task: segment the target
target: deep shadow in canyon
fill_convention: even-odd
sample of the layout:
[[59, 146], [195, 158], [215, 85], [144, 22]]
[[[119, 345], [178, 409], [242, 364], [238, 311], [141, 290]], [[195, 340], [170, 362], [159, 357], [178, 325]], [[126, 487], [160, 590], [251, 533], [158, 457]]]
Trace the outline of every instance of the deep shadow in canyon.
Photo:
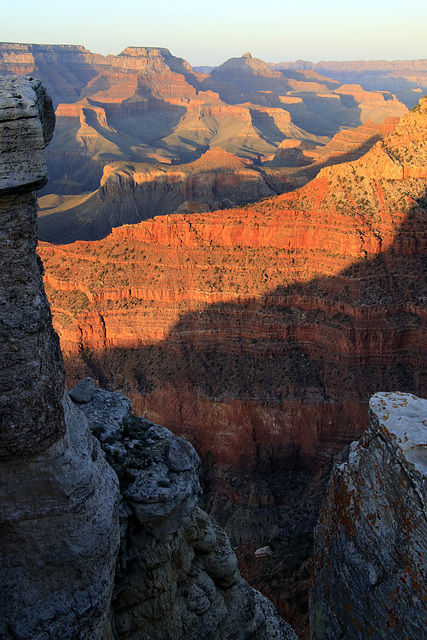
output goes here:
[[[311, 538], [334, 454], [361, 435], [367, 424], [367, 402], [373, 392], [397, 390], [425, 396], [427, 385], [427, 196], [419, 197], [388, 248], [375, 255], [367, 253], [338, 274], [277, 286], [260, 299], [215, 303], [182, 315], [164, 341], [127, 348], [112, 348], [101, 351], [84, 351], [68, 358], [67, 365], [70, 379], [92, 374], [104, 387], [121, 391], [132, 398], [135, 411], [192, 440], [202, 459], [203, 504], [227, 530], [234, 545], [238, 546], [242, 570], [251, 583], [268, 595], [304, 638], [307, 632], [307, 593], [311, 548]], [[254, 549], [269, 543], [274, 555], [255, 559]], [[294, 260], [291, 250], [286, 259]]]

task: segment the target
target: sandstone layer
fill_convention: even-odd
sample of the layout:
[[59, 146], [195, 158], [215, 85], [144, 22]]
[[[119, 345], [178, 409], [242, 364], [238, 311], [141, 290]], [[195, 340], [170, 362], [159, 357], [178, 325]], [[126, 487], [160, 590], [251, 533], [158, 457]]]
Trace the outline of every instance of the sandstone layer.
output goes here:
[[420, 640], [424, 637], [427, 611], [427, 574], [426, 555], [427, 521], [426, 515], [427, 429], [426, 421], [427, 401], [409, 394], [395, 393], [379, 393], [372, 397], [370, 403], [370, 427], [359, 442], [355, 442], [334, 468], [316, 533], [313, 569], [312, 604], [312, 639], [323, 640], [367, 638]]
[[0, 206], [1, 226], [0, 258], [2, 264], [0, 334], [0, 422], [2, 440], [0, 460], [1, 531], [0, 574], [0, 636], [6, 639], [44, 640], [50, 638], [73, 639], [82, 637], [103, 638], [112, 592], [114, 571], [119, 539], [117, 512], [118, 494], [117, 478], [101, 454], [99, 445], [90, 434], [86, 418], [74, 410], [64, 390], [64, 369], [57, 336], [52, 327], [50, 311], [43, 287], [40, 262], [36, 255], [36, 189], [47, 180], [42, 151], [51, 138], [54, 120], [52, 104], [38, 80], [13, 76], [0, 83], [0, 125], [8, 134], [2, 137]]
[[215, 148], [206, 152], [196, 161], [183, 165], [147, 164], [116, 162], [105, 166], [99, 188], [93, 193], [81, 197], [61, 198], [45, 195], [39, 201], [39, 239], [57, 243], [81, 240], [98, 240], [108, 235], [114, 227], [135, 223], [161, 214], [209, 212], [221, 208], [237, 206], [292, 189], [307, 181], [304, 174], [291, 175], [276, 169], [257, 167], [219, 148]]

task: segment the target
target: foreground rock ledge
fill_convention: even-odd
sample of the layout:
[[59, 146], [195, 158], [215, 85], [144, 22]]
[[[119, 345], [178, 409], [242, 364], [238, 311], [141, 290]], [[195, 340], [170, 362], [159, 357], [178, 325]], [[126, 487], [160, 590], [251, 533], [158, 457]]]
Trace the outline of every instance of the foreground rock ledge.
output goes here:
[[334, 467], [327, 495], [316, 532], [313, 573], [311, 620], [312, 638], [316, 640], [351, 640], [370, 638], [389, 640], [422, 640], [425, 636], [427, 613], [427, 401], [404, 393], [379, 393], [372, 397], [370, 403], [370, 427], [359, 442], [351, 444], [347, 459]]
[[202, 638], [217, 640], [296, 640], [296, 636], [288, 624], [281, 619], [270, 601], [249, 586], [237, 571], [237, 561], [225, 532], [197, 505], [200, 488], [198, 477], [199, 459], [193, 447], [184, 439], [176, 437], [168, 430], [131, 413], [130, 400], [118, 394], [96, 389], [92, 378], [82, 380], [69, 394], [84, 413], [92, 429], [100, 440], [104, 453], [119, 477], [122, 497], [120, 512], [121, 541], [110, 618], [109, 638], [124, 640], [139, 640], [144, 637], [153, 640], [198, 640]]

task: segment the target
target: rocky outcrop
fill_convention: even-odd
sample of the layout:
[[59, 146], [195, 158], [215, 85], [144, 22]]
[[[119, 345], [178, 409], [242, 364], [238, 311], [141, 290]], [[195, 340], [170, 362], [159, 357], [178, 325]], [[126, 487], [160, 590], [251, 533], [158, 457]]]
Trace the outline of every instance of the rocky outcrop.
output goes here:
[[426, 509], [427, 487], [427, 401], [409, 394], [395, 393], [378, 393], [370, 399], [370, 427], [359, 442], [354, 442], [334, 467], [325, 501], [316, 531], [313, 569], [311, 638], [318, 640], [369, 638], [401, 640], [409, 638], [420, 640], [424, 637], [427, 611], [427, 566], [426, 561], [427, 519]]
[[0, 83], [0, 123], [2, 135], [0, 208], [2, 274], [0, 288], [1, 311], [0, 322], [0, 408], [1, 430], [0, 481], [1, 508], [0, 559], [0, 634], [2, 638], [43, 639], [52, 638], [103, 637], [112, 592], [114, 571], [119, 539], [117, 515], [118, 495], [117, 478], [102, 456], [99, 445], [90, 435], [86, 419], [74, 409], [64, 390], [64, 369], [57, 336], [53, 331], [48, 303], [44, 292], [40, 264], [36, 255], [36, 189], [46, 181], [46, 169], [41, 152], [52, 136], [54, 117], [51, 102], [38, 80], [13, 76]]
[[185, 440], [176, 438], [170, 431], [132, 414], [129, 400], [117, 394], [95, 389], [93, 380], [87, 379], [77, 385], [70, 393], [86, 416], [108, 459], [119, 477], [123, 499], [120, 510], [121, 543], [110, 620], [112, 637], [128, 640], [144, 637], [180, 640], [183, 636], [196, 640], [203, 636], [217, 640], [226, 640], [230, 638], [263, 640], [267, 638], [297, 639], [292, 630], [276, 613], [271, 603], [247, 585], [237, 571], [237, 561], [224, 531], [197, 505], [200, 488], [198, 477], [198, 458], [192, 446]]
[[46, 167], [42, 151], [52, 137], [54, 122], [52, 106], [39, 81], [22, 81], [14, 76], [2, 83], [0, 98], [1, 162], [0, 166], [1, 220], [1, 233], [3, 240], [0, 247], [0, 256], [3, 275], [1, 288], [2, 320], [0, 339], [2, 346], [2, 366], [0, 370], [0, 391], [2, 424], [3, 428], [0, 459], [8, 458], [10, 455], [24, 457], [43, 451], [65, 433], [61, 401], [64, 388], [64, 376], [57, 337], [52, 328], [50, 314], [44, 291], [36, 254], [36, 224], [37, 210], [35, 190], [46, 182]]

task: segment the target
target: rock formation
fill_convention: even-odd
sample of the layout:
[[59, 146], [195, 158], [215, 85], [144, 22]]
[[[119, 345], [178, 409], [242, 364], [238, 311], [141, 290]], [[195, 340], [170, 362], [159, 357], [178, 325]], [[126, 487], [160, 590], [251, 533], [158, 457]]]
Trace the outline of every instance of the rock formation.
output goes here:
[[54, 116], [51, 102], [38, 80], [13, 76], [0, 83], [0, 120], [2, 149], [0, 164], [1, 187], [0, 192], [1, 255], [0, 382], [1, 451], [0, 462], [1, 527], [0, 576], [0, 634], [2, 638], [43, 639], [52, 638], [103, 637], [111, 597], [119, 537], [117, 510], [119, 496], [117, 478], [102, 456], [99, 445], [91, 436], [84, 416], [75, 410], [64, 390], [64, 373], [57, 335], [53, 331], [49, 307], [43, 288], [40, 263], [36, 255], [36, 223], [37, 213], [36, 190], [46, 181], [46, 169], [42, 153], [53, 132]]
[[359, 442], [354, 442], [334, 467], [315, 537], [313, 571], [311, 626], [313, 640], [354, 640], [361, 638], [422, 640], [425, 636], [427, 613], [427, 515], [426, 510], [427, 488], [427, 401], [409, 394], [395, 393], [377, 393], [370, 400], [370, 427]]
[[360, 84], [366, 89], [381, 89], [391, 91], [410, 108], [414, 107], [422, 95], [427, 92], [427, 59], [417, 60], [396, 60], [392, 61], [378, 60], [365, 61], [361, 60], [353, 61], [322, 61], [317, 63], [301, 60], [294, 62], [271, 63], [267, 66], [273, 70], [282, 70], [286, 73], [293, 69], [298, 73], [320, 73], [343, 83]]
[[94, 387], [94, 381], [89, 378], [79, 383], [70, 393], [86, 416], [108, 459], [120, 478], [122, 497], [120, 512], [121, 542], [110, 619], [112, 637], [122, 640], [135, 640], [142, 637], [179, 640], [183, 637], [196, 640], [202, 637], [223, 640], [231, 638], [260, 640], [275, 638], [282, 640], [296, 640], [296, 636], [285, 622], [279, 618], [272, 604], [244, 582], [237, 569], [237, 561], [225, 533], [197, 504], [200, 487], [198, 479], [198, 458], [192, 446], [185, 440], [176, 438], [170, 431], [132, 414], [129, 399]]
[[[52, 135], [54, 117], [51, 103], [38, 79], [11, 76], [0, 84], [0, 124], [2, 135], [0, 207], [2, 276], [0, 286], [1, 437], [0, 474], [0, 636], [5, 640], [76, 640], [80, 638], [119, 640], [197, 638], [255, 640], [297, 640], [293, 630], [280, 618], [271, 603], [247, 585], [237, 570], [237, 562], [225, 533], [196, 505], [200, 489], [198, 478], [198, 458], [192, 446], [165, 429], [132, 415], [128, 398], [95, 389], [93, 380], [84, 380], [68, 395], [64, 389], [64, 370], [57, 337], [54, 332], [36, 255], [36, 190], [47, 179], [41, 152]], [[90, 426], [102, 444], [90, 434]]]
[[118, 162], [105, 166], [98, 191], [83, 197], [60, 198], [47, 195], [40, 199], [39, 238], [49, 242], [73, 242], [77, 240], [99, 240], [108, 235], [114, 227], [135, 223], [162, 214], [207, 212], [257, 201], [262, 198], [281, 193], [305, 182], [305, 176], [288, 174], [279, 170], [257, 167], [219, 148], [206, 151], [197, 161], [183, 165], [147, 164]]

